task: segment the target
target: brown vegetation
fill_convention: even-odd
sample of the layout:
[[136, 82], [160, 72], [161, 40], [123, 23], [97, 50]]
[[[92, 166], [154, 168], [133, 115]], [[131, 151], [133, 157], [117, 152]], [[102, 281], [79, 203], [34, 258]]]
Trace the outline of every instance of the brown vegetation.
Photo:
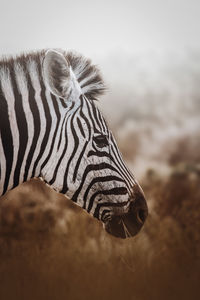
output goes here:
[[15, 299], [56, 299], [140, 299], [188, 299], [197, 298], [200, 294], [199, 284], [200, 268], [199, 195], [200, 175], [192, 171], [176, 168], [168, 179], [163, 180], [153, 171], [148, 171], [143, 185], [149, 201], [150, 215], [144, 229], [136, 238], [125, 240], [118, 240], [106, 234], [100, 223], [66, 199], [47, 188], [44, 183], [34, 180], [15, 190], [2, 199], [0, 213], [0, 256], [1, 260], [0, 269], [0, 299], [6, 300]]

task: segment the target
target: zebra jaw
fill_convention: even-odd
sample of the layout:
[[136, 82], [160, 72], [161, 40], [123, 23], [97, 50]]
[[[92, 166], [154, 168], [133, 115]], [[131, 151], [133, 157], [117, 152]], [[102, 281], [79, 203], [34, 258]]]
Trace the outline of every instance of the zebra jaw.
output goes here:
[[[142, 196], [140, 193], [138, 199], [137, 197], [135, 201], [130, 202], [129, 208], [128, 209], [126, 213], [122, 214], [110, 215], [107, 217], [101, 220], [103, 228], [106, 232], [115, 237], [124, 239], [132, 237], [136, 235], [141, 229], [148, 215], [148, 211], [147, 206], [145, 202], [141, 202], [143, 201], [144, 197], [142, 192]], [[58, 193], [60, 192], [54, 188], [54, 187], [50, 185], [41, 177], [38, 178], [42, 181], [45, 182], [46, 186], [47, 186], [53, 189]], [[64, 193], [64, 197], [71, 201], [71, 199], [65, 194]], [[74, 202], [75, 205], [80, 206], [77, 202]], [[88, 212], [92, 216], [94, 216], [92, 212]], [[139, 201], [139, 206], [138, 204]], [[142, 197], [142, 201], [141, 200]]]

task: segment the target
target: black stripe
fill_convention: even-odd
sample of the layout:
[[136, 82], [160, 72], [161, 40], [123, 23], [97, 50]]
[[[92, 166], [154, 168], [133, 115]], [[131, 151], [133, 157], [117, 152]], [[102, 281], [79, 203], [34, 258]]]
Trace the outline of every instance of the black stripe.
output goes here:
[[27, 158], [25, 169], [24, 177], [24, 181], [28, 180], [27, 179], [29, 170], [33, 157], [36, 147], [40, 132], [41, 128], [41, 123], [38, 106], [37, 106], [35, 98], [35, 91], [32, 85], [31, 79], [29, 74], [27, 71], [27, 77], [29, 93], [29, 102], [31, 111], [33, 116], [34, 128], [34, 133], [31, 145]]
[[66, 121], [67, 115], [65, 115], [65, 116], [62, 123], [61, 128], [61, 133], [59, 139], [58, 146], [57, 147], [57, 151], [59, 151], [61, 143], [63, 130], [64, 125], [66, 125]]
[[41, 91], [40, 95], [42, 100], [42, 102], [44, 109], [46, 124], [46, 128], [44, 136], [41, 144], [40, 151], [34, 164], [32, 173], [32, 177], [34, 177], [36, 168], [42, 156], [45, 151], [46, 146], [48, 142], [50, 132], [52, 124], [52, 120], [49, 107], [48, 104], [45, 93], [46, 89], [42, 79], [40, 67], [39, 69], [38, 67], [40, 82], [41, 87]]
[[[63, 120], [63, 122], [61, 128], [61, 133], [63, 130], [64, 123], [66, 125], [67, 122], [65, 122], [67, 117], [68, 120], [68, 115], [66, 114]], [[60, 136], [58, 144], [57, 150], [59, 150], [61, 143], [62, 138], [62, 134], [60, 134]], [[75, 102], [73, 102], [71, 108], [70, 106], [70, 110], [72, 110], [75, 104]]]
[[85, 150], [88, 144], [88, 142], [86, 141], [82, 150], [77, 161], [74, 171], [73, 180], [75, 182], [79, 166], [81, 162], [81, 160], [85, 152]]
[[85, 182], [85, 180], [89, 172], [98, 170], [109, 169], [113, 171], [114, 171], [119, 174], [119, 173], [115, 168], [110, 165], [106, 163], [102, 163], [100, 164], [94, 164], [96, 165], [92, 164], [87, 166], [83, 174], [81, 183], [79, 187], [74, 194], [72, 198], [73, 201], [76, 201], [80, 192], [81, 192], [81, 190]]
[[80, 113], [80, 117], [84, 120], [87, 125], [89, 135], [88, 139], [90, 140], [91, 136], [91, 126], [88, 120], [88, 117], [85, 116], [82, 109], [84, 104], [84, 99], [81, 94], [80, 98], [81, 102]]
[[68, 161], [63, 181], [63, 187], [61, 191], [61, 193], [64, 193], [64, 195], [67, 191], [68, 190], [67, 179], [69, 171], [69, 167], [71, 162], [75, 155], [78, 148], [79, 142], [78, 135], [77, 137], [76, 131], [73, 124], [73, 121], [77, 111], [79, 110], [79, 106], [74, 113], [71, 120], [71, 129], [74, 141], [74, 148], [72, 153]]
[[94, 184], [99, 183], [112, 181], [119, 182], [124, 182], [124, 180], [123, 179], [116, 176], [105, 176], [101, 177], [97, 177], [92, 180], [86, 190], [83, 197], [84, 204], [83, 205], [84, 210], [86, 207], [86, 203], [88, 194], [90, 191], [90, 190]]
[[59, 98], [61, 105], [62, 103], [63, 108], [67, 108], [67, 104], [65, 100], [63, 98]]
[[1, 138], [6, 162], [5, 178], [3, 190], [3, 194], [7, 191], [9, 180], [13, 162], [13, 139], [9, 120], [8, 113], [8, 105], [0, 86], [0, 95], [1, 103], [0, 107], [1, 107], [0, 127]]
[[111, 155], [105, 151], [99, 151], [95, 148], [97, 147], [93, 147], [97, 150], [96, 151], [92, 150], [89, 151], [87, 157], [93, 156], [100, 157], [107, 157], [111, 159], [112, 159]]
[[[92, 156], [103, 157], [108, 157], [113, 164], [119, 168], [119, 165], [116, 164], [116, 160], [118, 161], [117, 157], [116, 156], [114, 152], [114, 156], [116, 157], [113, 158], [110, 153], [108, 153], [104, 151], [103, 152], [96, 150], [98, 151], [95, 151], [91, 150], [90, 152], [89, 150], [88, 157]], [[119, 169], [121, 174], [120, 175], [125, 178], [126, 178], [126, 182], [127, 181], [127, 177], [124, 171], [122, 170], [124, 169]], [[130, 181], [129, 178], [128, 181]], [[95, 149], [95, 144], [94, 147]]]
[[[104, 222], [106, 222], [107, 219], [110, 219], [110, 210], [106, 209], [104, 210], [103, 211], [101, 215], [101, 220]], [[105, 216], [104, 218], [105, 213], [106, 215], [108, 212], [108, 216]]]
[[94, 103], [92, 102], [91, 104], [94, 118], [96, 122], [98, 127], [99, 127], [100, 131], [103, 131], [103, 129], [99, 121], [99, 119], [97, 115], [97, 109]]
[[52, 154], [55, 142], [56, 137], [58, 130], [59, 125], [61, 116], [60, 113], [58, 105], [57, 99], [52, 93], [51, 95], [52, 99], [57, 119], [56, 126], [53, 137], [49, 153], [45, 160], [44, 161], [41, 166], [41, 169], [45, 168], [44, 167], [47, 163]]
[[[50, 186], [51, 185], [55, 182], [57, 174], [58, 169], [65, 154], [66, 154], [68, 143], [68, 138], [65, 126], [64, 128], [65, 132], [65, 145], [61, 156], [60, 157], [60, 158], [55, 168], [52, 179], [49, 182]], [[69, 119], [69, 116], [68, 117]], [[62, 132], [61, 133], [62, 135]]]
[[[93, 127], [94, 132], [97, 133], [98, 133], [97, 128], [96, 130], [96, 126], [94, 122], [93, 118], [91, 114], [90, 108], [91, 104], [87, 99], [86, 97], [85, 101], [88, 111], [90, 121], [91, 120]], [[90, 103], [90, 107], [89, 104], [89, 102]]]
[[15, 99], [15, 110], [17, 125], [19, 132], [19, 148], [18, 152], [17, 161], [14, 174], [14, 182], [13, 187], [17, 186], [19, 183], [20, 172], [26, 149], [28, 140], [28, 129], [27, 122], [23, 106], [23, 101], [21, 93], [18, 88], [16, 80], [15, 75], [14, 67], [12, 65], [10, 74], [11, 78], [11, 81], [14, 93]]
[[120, 168], [121, 168], [122, 175], [126, 177], [129, 183], [133, 183], [133, 177], [131, 173], [129, 172], [124, 163], [120, 155], [119, 149], [117, 147], [112, 135], [111, 134], [111, 139], [112, 143], [110, 148], [111, 148], [112, 153], [114, 156], [116, 161], [114, 163], [116, 164], [116, 162], [118, 163]]
[[[93, 206], [94, 201], [97, 196], [100, 195], [124, 195], [128, 193], [127, 189], [124, 187], [115, 187], [117, 188], [113, 188], [109, 190], [105, 190], [99, 191], [93, 194], [90, 199], [89, 201], [89, 205], [87, 211], [90, 212]], [[116, 202], [112, 203], [111, 201], [110, 205], [116, 204]]]
[[94, 126], [94, 132], [97, 133], [98, 133], [102, 134], [102, 128], [99, 123], [99, 120], [97, 118], [96, 111], [96, 107], [93, 100], [88, 100], [88, 102], [90, 106], [91, 110], [90, 108], [90, 115], [92, 119]]
[[[124, 165], [122, 161], [119, 161], [119, 157], [116, 154], [114, 150], [112, 144], [111, 146], [112, 154], [114, 155], [114, 159], [112, 159], [113, 163], [117, 166], [118, 166], [119, 169], [121, 173], [121, 174], [125, 179], [126, 177], [126, 179], [130, 186], [132, 183], [132, 178], [130, 178], [129, 173], [128, 175]], [[118, 162], [118, 165], [117, 164]]]
[[[116, 144], [112, 135], [111, 134], [111, 138], [112, 144], [114, 148], [117, 153], [118, 157], [118, 161], [121, 166], [127, 174], [128, 177], [129, 175], [130, 180], [133, 180], [133, 176], [126, 166], [125, 165], [122, 159], [118, 148]], [[114, 154], [114, 151], [112, 148], [113, 152]], [[120, 158], [120, 163], [119, 161]]]
[[100, 111], [98, 109], [98, 116], [103, 127], [103, 131], [108, 134], [108, 131], [106, 122], [102, 115]]
[[115, 203], [117, 202], [110, 203], [112, 202], [106, 202], [102, 203], [102, 202], [98, 204], [97, 205], [93, 215], [95, 218], [99, 219], [99, 211], [101, 207], [123, 207], [127, 205], [129, 201], [129, 200], [127, 201], [121, 202]]
[[80, 131], [83, 137], [85, 138], [85, 134], [80, 120], [77, 116], [77, 123]]

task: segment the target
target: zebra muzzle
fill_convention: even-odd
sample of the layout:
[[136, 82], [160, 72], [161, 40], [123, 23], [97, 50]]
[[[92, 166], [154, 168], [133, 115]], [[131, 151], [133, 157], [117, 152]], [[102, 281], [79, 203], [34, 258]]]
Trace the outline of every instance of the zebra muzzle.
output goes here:
[[134, 199], [130, 199], [130, 203], [129, 210], [127, 213], [119, 215], [113, 215], [111, 219], [105, 224], [105, 228], [107, 232], [116, 237], [122, 238], [126, 238], [135, 236], [140, 230], [144, 224], [146, 219], [148, 215], [148, 210], [145, 198], [144, 199], [144, 194], [138, 190], [135, 195]]

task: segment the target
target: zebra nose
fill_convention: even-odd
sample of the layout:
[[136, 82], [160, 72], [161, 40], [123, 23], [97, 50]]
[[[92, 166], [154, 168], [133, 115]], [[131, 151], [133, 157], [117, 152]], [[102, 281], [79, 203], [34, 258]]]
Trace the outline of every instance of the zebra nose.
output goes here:
[[130, 213], [139, 225], [143, 225], [148, 215], [148, 209], [145, 197], [143, 192], [140, 187], [136, 186], [134, 189], [133, 197], [129, 200], [131, 201], [129, 211]]
[[129, 199], [130, 201], [129, 211], [124, 214], [120, 215], [112, 216], [112, 219], [108, 222], [107, 222], [105, 227], [107, 232], [115, 236], [116, 237], [125, 238], [134, 236], [139, 232], [143, 225], [146, 219], [148, 214], [148, 210], [144, 194], [139, 186], [138, 187], [134, 187], [133, 196]]

